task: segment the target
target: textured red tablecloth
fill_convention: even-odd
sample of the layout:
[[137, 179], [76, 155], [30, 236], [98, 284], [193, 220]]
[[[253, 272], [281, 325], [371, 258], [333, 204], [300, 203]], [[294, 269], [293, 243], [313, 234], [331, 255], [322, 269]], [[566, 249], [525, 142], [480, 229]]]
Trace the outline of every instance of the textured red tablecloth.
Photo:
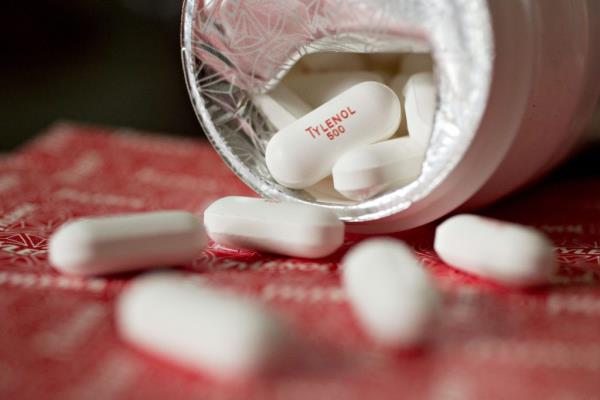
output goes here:
[[50, 268], [46, 260], [47, 238], [61, 223], [76, 217], [158, 209], [183, 209], [199, 213], [213, 200], [229, 194], [252, 195], [206, 144], [187, 139], [176, 139], [127, 131], [59, 124], [14, 154], [0, 157], [0, 399], [338, 399], [416, 398], [439, 399], [600, 399], [600, 189], [598, 176], [555, 178], [485, 212], [489, 215], [532, 225], [545, 230], [555, 242], [562, 269], [552, 287], [530, 291], [509, 290], [470, 277], [445, 266], [432, 251], [433, 225], [395, 236], [408, 241], [434, 275], [444, 298], [443, 318], [431, 346], [420, 353], [394, 353], [376, 348], [359, 330], [340, 289], [337, 262], [347, 247], [363, 237], [348, 236], [344, 249], [330, 259], [310, 261], [226, 250], [212, 245], [191, 265], [180, 267], [192, 274], [202, 274], [209, 283], [261, 300], [280, 314], [304, 342], [303, 355], [279, 374], [232, 386], [175, 368], [135, 351], [119, 341], [112, 321], [114, 299], [132, 275], [89, 279], [61, 276]]

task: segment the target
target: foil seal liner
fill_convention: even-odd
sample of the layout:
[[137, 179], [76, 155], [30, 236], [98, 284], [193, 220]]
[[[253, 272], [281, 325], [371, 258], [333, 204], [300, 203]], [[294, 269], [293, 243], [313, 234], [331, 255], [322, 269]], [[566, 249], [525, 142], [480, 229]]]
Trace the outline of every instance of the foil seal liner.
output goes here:
[[[378, 219], [394, 214], [430, 192], [449, 173], [469, 145], [485, 106], [493, 52], [488, 12], [484, 1], [400, 1], [396, 0], [340, 1], [259, 0], [241, 1], [207, 1], [189, 0], [185, 3], [182, 30], [182, 43], [185, 72], [191, 97], [208, 138], [237, 175], [262, 196], [275, 199], [303, 201], [332, 209], [342, 220], [354, 222]], [[318, 52], [403, 52], [423, 50], [419, 46], [430, 49], [435, 60], [440, 106], [421, 176], [414, 183], [397, 190], [355, 205], [335, 205], [319, 202], [304, 191], [290, 190], [278, 184], [271, 178], [264, 161], [265, 145], [274, 132], [251, 101], [251, 94], [264, 92], [277, 83], [303, 55]]]
[[[519, 8], [521, 14], [531, 13], [531, 2], [512, 2], [472, 0], [186, 0], [183, 7], [181, 40], [184, 71], [192, 103], [209, 140], [232, 170], [249, 186], [263, 197], [303, 202], [332, 209], [343, 222], [368, 223], [407, 213], [415, 203], [423, 200], [441, 185], [462, 160], [474, 140], [487, 109], [494, 76], [496, 49], [494, 18], [511, 8]], [[438, 105], [431, 140], [420, 177], [409, 185], [356, 204], [334, 204], [321, 202], [305, 191], [285, 188], [272, 179], [264, 162], [265, 146], [275, 132], [252, 102], [252, 96], [267, 91], [278, 83], [298, 60], [308, 54], [321, 52], [398, 53], [430, 51], [435, 63], [435, 76], [438, 89]], [[529, 29], [528, 19], [520, 19], [520, 26]], [[548, 8], [553, 6], [545, 3], [534, 7]]]

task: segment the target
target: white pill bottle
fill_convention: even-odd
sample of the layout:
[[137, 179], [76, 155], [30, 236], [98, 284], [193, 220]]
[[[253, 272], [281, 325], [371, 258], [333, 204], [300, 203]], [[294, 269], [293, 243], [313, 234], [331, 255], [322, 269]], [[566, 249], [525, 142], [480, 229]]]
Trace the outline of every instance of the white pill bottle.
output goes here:
[[[369, 233], [395, 232], [419, 226], [441, 217], [454, 210], [475, 208], [492, 202], [539, 178], [571, 153], [584, 136], [589, 118], [595, 108], [600, 88], [600, 0], [195, 0], [185, 0], [182, 21], [182, 56], [189, 91], [194, 107], [208, 138], [224, 160], [245, 183], [264, 197], [310, 203], [333, 210], [350, 230]], [[433, 59], [438, 96], [433, 130], [421, 174], [417, 180], [408, 185], [361, 202], [326, 202], [308, 191], [288, 189], [276, 183], [265, 166], [265, 146], [275, 131], [253, 104], [252, 96], [275, 87], [304, 55], [321, 52], [401, 53], [429, 51]]]

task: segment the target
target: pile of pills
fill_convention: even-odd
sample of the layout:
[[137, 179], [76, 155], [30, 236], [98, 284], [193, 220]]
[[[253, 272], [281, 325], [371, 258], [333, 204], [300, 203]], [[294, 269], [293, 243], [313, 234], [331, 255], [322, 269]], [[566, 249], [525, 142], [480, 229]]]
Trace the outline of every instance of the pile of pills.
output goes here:
[[406, 55], [393, 72], [367, 67], [358, 54], [342, 63], [357, 70], [332, 71], [327, 69], [331, 61], [319, 55], [304, 62], [305, 72], [291, 73], [274, 89], [266, 94], [254, 96], [254, 103], [277, 131], [266, 147], [265, 160], [272, 177], [280, 184], [288, 188], [309, 190], [330, 176], [336, 192], [351, 200], [361, 201], [408, 184], [419, 177], [433, 125], [436, 103], [436, 91], [431, 62], [427, 55]]
[[[331, 179], [336, 190], [351, 200], [363, 200], [415, 179], [419, 175], [435, 112], [435, 88], [431, 72], [420, 72], [429, 64], [420, 56], [404, 57], [401, 74], [386, 78], [371, 71], [322, 72], [320, 63], [307, 59], [311, 73], [293, 74], [287, 82], [291, 89], [281, 85], [268, 94], [255, 97], [254, 101], [278, 130], [266, 148], [266, 162], [275, 180], [290, 188], [308, 188]], [[321, 258], [335, 253], [344, 243], [344, 224], [329, 210], [302, 203], [275, 202], [264, 199], [232, 196], [217, 200], [205, 210], [203, 223], [196, 215], [181, 211], [161, 211], [82, 219], [66, 223], [53, 234], [49, 243], [49, 260], [56, 269], [66, 274], [90, 276], [176, 266], [193, 261], [206, 248], [207, 236], [219, 245], [304, 258]], [[219, 378], [236, 379], [270, 369], [290, 351], [292, 334], [278, 316], [263, 304], [208, 285], [196, 277], [174, 272], [152, 272], [132, 280], [116, 301], [116, 328], [124, 341], [141, 350], [193, 370]], [[350, 249], [341, 261], [340, 277], [347, 301], [366, 337], [382, 348], [406, 349], [425, 344], [441, 315], [442, 299], [432, 279], [407, 244], [389, 237], [366, 240]], [[531, 228], [472, 215], [454, 215], [437, 227], [434, 249], [445, 263], [461, 271], [511, 286], [546, 285], [557, 269], [552, 243], [542, 234]], [[361, 57], [347, 64], [349, 69], [364, 68]], [[405, 111], [409, 136], [403, 134], [402, 105]]]
[[[203, 225], [195, 215], [180, 211], [162, 211], [75, 220], [58, 229], [50, 239], [49, 253], [52, 266], [64, 273], [89, 276], [179, 265], [193, 260], [204, 250], [207, 235], [219, 245], [307, 258], [324, 257], [338, 250], [344, 240], [344, 225], [329, 211], [311, 205], [275, 202], [258, 198], [226, 197], [216, 201], [205, 210]], [[182, 366], [221, 379], [233, 380], [246, 377], [271, 369], [290, 352], [292, 336], [278, 316], [262, 304], [207, 285], [196, 277], [180, 273], [152, 272], [133, 280], [123, 292], [116, 304], [116, 327], [123, 340], [139, 349]], [[367, 239], [348, 251], [341, 262], [341, 280], [348, 302], [365, 334], [375, 344], [383, 348], [403, 349], [424, 345], [431, 337], [432, 327], [441, 316], [441, 299], [433, 281], [406, 243], [390, 238]], [[556, 268], [552, 245], [542, 234], [530, 228], [471, 215], [457, 215], [438, 226], [435, 239], [435, 248], [441, 259], [457, 269], [511, 286], [528, 286], [548, 283]]]

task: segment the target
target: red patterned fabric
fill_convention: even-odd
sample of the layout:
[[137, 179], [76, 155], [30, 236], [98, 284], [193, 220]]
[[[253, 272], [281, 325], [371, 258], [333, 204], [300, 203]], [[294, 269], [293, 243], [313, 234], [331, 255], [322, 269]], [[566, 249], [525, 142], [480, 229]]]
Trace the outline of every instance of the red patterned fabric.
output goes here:
[[554, 179], [486, 211], [488, 215], [535, 226], [546, 231], [557, 245], [557, 253], [563, 265], [552, 287], [527, 291], [503, 288], [474, 278], [443, 265], [432, 250], [434, 225], [395, 235], [411, 244], [432, 274], [444, 297], [444, 312], [431, 346], [419, 352], [401, 353], [379, 349], [360, 332], [340, 289], [337, 263], [348, 247], [364, 237], [349, 235], [343, 249], [330, 258], [315, 261], [286, 258], [221, 248], [213, 244], [190, 265], [178, 267], [191, 274], [201, 274], [210, 285], [228, 288], [244, 296], [257, 298], [276, 311], [296, 332], [303, 346], [297, 357], [278, 373], [232, 386], [172, 366], [131, 349], [117, 338], [112, 317], [115, 298], [133, 274], [87, 279], [59, 275], [46, 263], [47, 238], [61, 223], [76, 217], [162, 209], [184, 209], [200, 214], [213, 200], [226, 195], [253, 195], [232, 173], [207, 144], [190, 140], [60, 123], [14, 154], [0, 158], [0, 399], [337, 399], [416, 398], [439, 399], [593, 399], [600, 393], [600, 290], [597, 283], [600, 270], [600, 182], [597, 177]]

